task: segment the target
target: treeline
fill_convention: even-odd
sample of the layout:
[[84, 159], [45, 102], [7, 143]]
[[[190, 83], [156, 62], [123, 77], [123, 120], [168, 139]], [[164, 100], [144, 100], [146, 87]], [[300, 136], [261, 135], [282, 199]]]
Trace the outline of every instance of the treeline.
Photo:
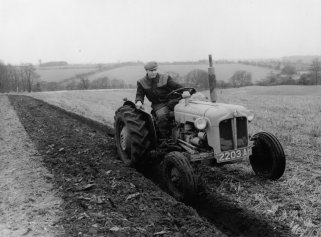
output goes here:
[[251, 60], [237, 60], [236, 63], [253, 66], [261, 67], [276, 70], [282, 70], [284, 67], [289, 66], [293, 67], [297, 72], [306, 71], [308, 71], [313, 63], [315, 63], [315, 61], [319, 61], [321, 60], [321, 56], [315, 56], [313, 59], [313, 56], [292, 56], [288, 57], [284, 57], [281, 59], [271, 59]]
[[8, 92], [12, 91], [21, 92], [27, 92], [36, 91], [40, 90], [40, 84], [35, 81], [40, 77], [36, 74], [35, 69], [31, 64], [27, 64], [18, 66], [6, 65], [0, 62], [0, 92]]
[[41, 63], [41, 60], [39, 63], [40, 68], [41, 67], [59, 67], [57, 66], [61, 67], [64, 66], [68, 66], [68, 63], [64, 61], [57, 61], [51, 62]]
[[[175, 80], [187, 87], [193, 87], [197, 89], [198, 90], [205, 90], [209, 88], [208, 73], [207, 71], [200, 69], [195, 69], [191, 71], [184, 77], [182, 77], [178, 74], [173, 72], [168, 72], [169, 75]], [[248, 86], [253, 85], [252, 80], [252, 75], [251, 73], [244, 70], [237, 70], [233, 75], [227, 82], [222, 80], [217, 80], [216, 83], [216, 87], [224, 89], [225, 88], [237, 87]]]
[[306, 70], [298, 70], [296, 66], [292, 64], [287, 64], [282, 67], [279, 73], [276, 73], [272, 71], [266, 78], [256, 83], [258, 85], [264, 86], [277, 85], [320, 85], [321, 83], [320, 77], [321, 71], [321, 64], [317, 57], [315, 59], [304, 69]]

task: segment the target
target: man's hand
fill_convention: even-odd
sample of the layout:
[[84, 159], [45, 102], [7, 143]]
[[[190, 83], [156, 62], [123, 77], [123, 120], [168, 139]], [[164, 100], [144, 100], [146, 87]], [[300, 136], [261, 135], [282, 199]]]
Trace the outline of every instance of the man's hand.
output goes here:
[[143, 105], [141, 101], [137, 101], [136, 104], [135, 104], [137, 109], [143, 109]]

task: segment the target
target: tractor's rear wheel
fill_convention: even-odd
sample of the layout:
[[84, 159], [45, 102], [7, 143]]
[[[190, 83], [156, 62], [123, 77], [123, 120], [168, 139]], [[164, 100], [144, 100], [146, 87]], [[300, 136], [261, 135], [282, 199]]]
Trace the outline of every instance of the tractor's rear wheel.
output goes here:
[[151, 148], [151, 141], [149, 137], [149, 132], [146, 125], [146, 121], [144, 120], [142, 115], [139, 111], [134, 108], [130, 106], [122, 106], [116, 111], [115, 116], [114, 129], [115, 127], [115, 140], [118, 154], [121, 160], [127, 165], [135, 166], [139, 162], [140, 162]]
[[188, 160], [182, 153], [178, 152], [169, 152], [165, 157], [161, 165], [161, 169], [164, 187], [169, 193], [179, 201], [192, 202], [197, 193], [197, 180], [193, 170]]
[[254, 143], [254, 147], [252, 149], [252, 155], [249, 157], [252, 168], [257, 175], [268, 179], [275, 180], [279, 179], [283, 174], [285, 170], [286, 162], [284, 151], [281, 144], [278, 140], [273, 134], [266, 132], [261, 132], [252, 136], [251, 139]]

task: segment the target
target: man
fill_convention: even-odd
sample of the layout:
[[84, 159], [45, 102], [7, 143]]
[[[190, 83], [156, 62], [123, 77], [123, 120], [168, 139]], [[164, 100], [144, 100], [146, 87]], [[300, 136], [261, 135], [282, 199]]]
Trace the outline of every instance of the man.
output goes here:
[[137, 108], [142, 108], [143, 106], [145, 95], [150, 102], [151, 102], [151, 106], [155, 113], [156, 117], [156, 125], [159, 129], [161, 138], [168, 138], [170, 134], [168, 113], [169, 115], [169, 107], [167, 103], [169, 99], [165, 97], [172, 91], [183, 87], [174, 81], [170, 76], [165, 74], [161, 74], [157, 72], [158, 66], [157, 62], [153, 61], [148, 63], [143, 67], [146, 71], [146, 75], [141, 79], [137, 82], [137, 89], [135, 102]]

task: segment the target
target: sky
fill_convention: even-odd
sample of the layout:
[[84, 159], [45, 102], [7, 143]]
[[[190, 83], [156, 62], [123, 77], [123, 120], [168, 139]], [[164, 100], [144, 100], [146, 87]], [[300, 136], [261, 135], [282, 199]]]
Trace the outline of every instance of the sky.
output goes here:
[[56, 61], [66, 61], [70, 63], [106, 63], [132, 61], [185, 61], [205, 59], [212, 53], [214, 59], [242, 59], [275, 58], [294, 55], [321, 55], [321, 0], [315, 0], [137, 0], [0, 0], [0, 60], [7, 64], [34, 63]]

